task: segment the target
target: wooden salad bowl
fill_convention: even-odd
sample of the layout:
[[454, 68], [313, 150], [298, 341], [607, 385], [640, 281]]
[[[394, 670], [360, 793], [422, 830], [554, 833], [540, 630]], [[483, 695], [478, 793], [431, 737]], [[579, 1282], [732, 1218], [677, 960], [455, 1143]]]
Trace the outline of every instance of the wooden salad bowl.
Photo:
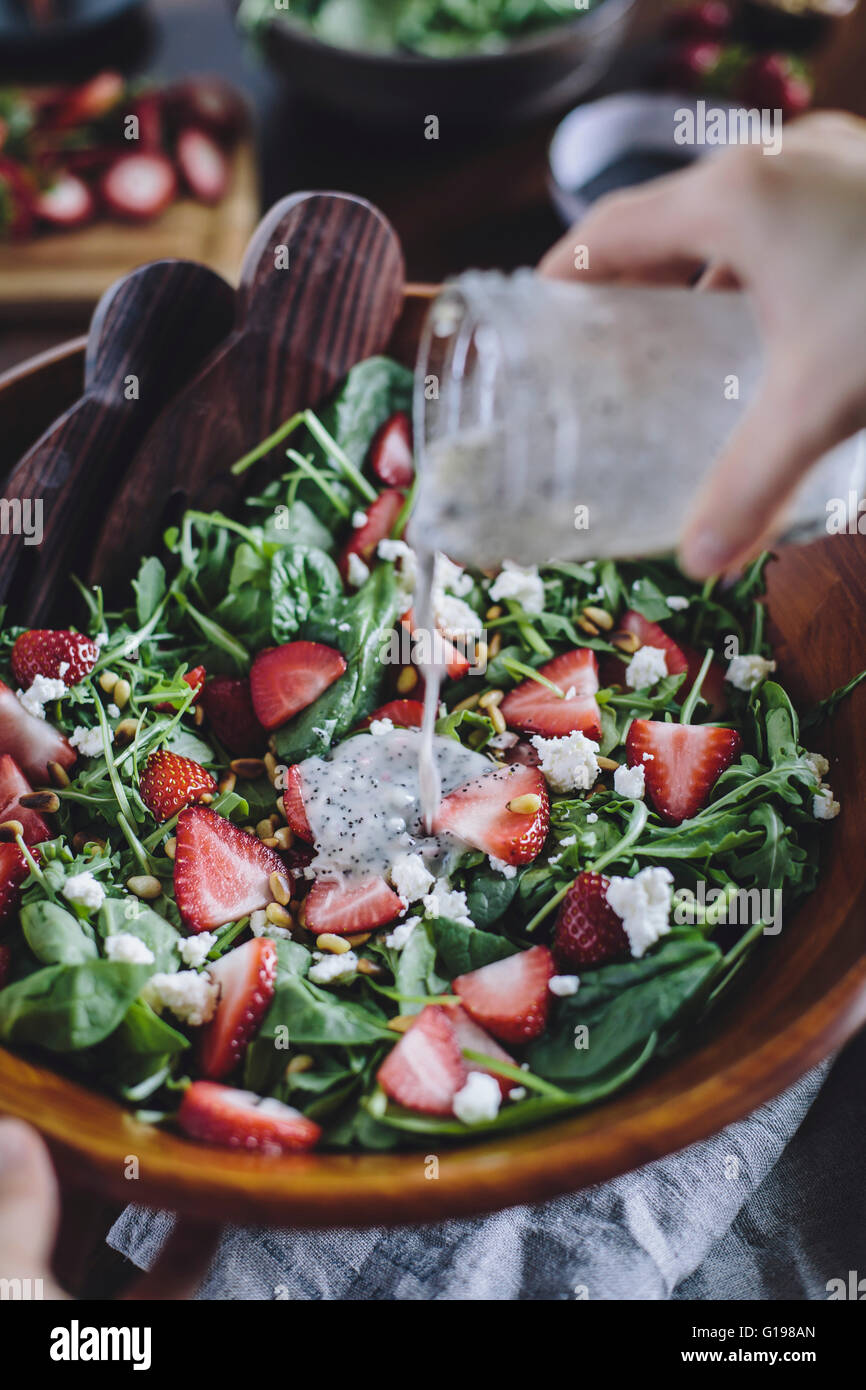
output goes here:
[[[866, 934], [863, 929], [866, 880], [866, 738], [866, 683], [842, 704], [834, 720], [808, 739], [831, 760], [830, 778], [843, 813], [823, 830], [826, 842], [818, 888], [776, 936], [763, 940], [725, 1004], [695, 1033], [690, 1047], [675, 1059], [649, 1069], [625, 1092], [574, 1116], [523, 1132], [437, 1150], [438, 1178], [423, 1149], [405, 1153], [313, 1154], [279, 1158], [247, 1155], [204, 1146], [138, 1121], [119, 1102], [74, 1083], [50, 1067], [0, 1049], [0, 1110], [28, 1119], [45, 1135], [65, 1182], [114, 1199], [155, 1205], [214, 1220], [315, 1226], [420, 1221], [474, 1213], [541, 1199], [605, 1180], [706, 1137], [767, 1101], [848, 1040], [866, 1021]], [[784, 552], [769, 568], [770, 613], [780, 675], [799, 703], [813, 703], [858, 671], [866, 655], [866, 564], [860, 537], [845, 535]], [[85, 349], [78, 339], [0, 376], [0, 434], [7, 467], [80, 392]], [[430, 287], [409, 286], [391, 345], [392, 354], [411, 364]], [[129, 1156], [138, 1158], [138, 1182], [127, 1181]]]

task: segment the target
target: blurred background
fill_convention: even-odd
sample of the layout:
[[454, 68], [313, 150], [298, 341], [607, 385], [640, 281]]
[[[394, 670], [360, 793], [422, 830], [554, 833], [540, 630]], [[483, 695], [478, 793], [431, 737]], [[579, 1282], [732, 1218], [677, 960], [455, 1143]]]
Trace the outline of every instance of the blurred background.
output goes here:
[[289, 191], [317, 187], [359, 192], [381, 206], [402, 238], [411, 280], [435, 281], [466, 267], [533, 263], [590, 200], [611, 188], [652, 176], [706, 152], [707, 146], [676, 146], [673, 112], [686, 102], [779, 109], [789, 118], [813, 104], [866, 113], [866, 8], [852, 0], [464, 0], [61, 0], [0, 0], [0, 371], [85, 329], [99, 293], [131, 266], [168, 254], [203, 260], [231, 280], [260, 211]]

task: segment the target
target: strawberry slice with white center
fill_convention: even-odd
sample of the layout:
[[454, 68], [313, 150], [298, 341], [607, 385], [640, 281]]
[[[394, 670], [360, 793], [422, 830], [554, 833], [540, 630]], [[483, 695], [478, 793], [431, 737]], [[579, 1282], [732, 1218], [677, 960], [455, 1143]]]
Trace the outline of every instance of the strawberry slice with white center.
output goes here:
[[356, 528], [344, 546], [339, 559], [339, 569], [345, 581], [348, 576], [350, 554], [356, 554], [368, 565], [373, 564], [379, 542], [389, 537], [405, 502], [403, 491], [388, 487], [366, 508], [364, 524]]
[[312, 844], [314, 837], [306, 812], [303, 796], [303, 785], [301, 769], [298, 765], [292, 765], [287, 768], [286, 777], [286, 786], [283, 797], [283, 807], [287, 822], [293, 832], [306, 842]]
[[27, 777], [37, 784], [46, 784], [50, 779], [48, 764], [54, 761], [66, 770], [75, 763], [77, 755], [67, 739], [46, 720], [37, 718], [26, 711], [9, 687], [0, 682], [0, 753], [9, 753]]
[[26, 845], [34, 845], [51, 838], [51, 832], [46, 822], [36, 811], [20, 805], [20, 796], [32, 793], [33, 789], [12, 757], [4, 753], [0, 758], [0, 822], [18, 820], [23, 827], [23, 837]]
[[[449, 1012], [461, 1051], [470, 1051], [513, 1066], [517, 1065], [514, 1058], [504, 1050], [497, 1041], [474, 1021], [461, 1005], [449, 1006]], [[493, 1076], [498, 1082], [503, 1098], [508, 1096], [512, 1088], [520, 1083], [497, 1074], [495, 1070], [472, 1060], [464, 1059], [469, 1070], [485, 1072]]]
[[407, 488], [413, 483], [414, 471], [411, 425], [409, 417], [405, 412], [399, 411], [392, 415], [380, 428], [375, 435], [370, 448], [370, 465], [375, 476], [388, 487]]
[[241, 1059], [251, 1038], [258, 1029], [274, 994], [277, 969], [277, 952], [273, 940], [259, 936], [228, 952], [208, 968], [211, 977], [220, 987], [220, 997], [214, 1016], [198, 1033], [198, 1059], [201, 1072], [210, 1079], [219, 1080], [229, 1074]]
[[[437, 631], [435, 635], [435, 649], [433, 653], [436, 664], [445, 666], [449, 678], [455, 680], [461, 679], [470, 671], [471, 661], [442, 633]], [[413, 609], [409, 608], [401, 617], [401, 624], [406, 627], [413, 636], [416, 632]]]
[[638, 719], [632, 722], [626, 740], [628, 766], [641, 765], [644, 770], [647, 796], [663, 821], [673, 825], [692, 817], [705, 805], [719, 776], [739, 755], [743, 743], [740, 734], [733, 730], [710, 725], [685, 725]]
[[555, 973], [553, 957], [547, 946], [538, 946], [489, 964], [452, 981], [452, 991], [459, 996], [464, 1007], [476, 1022], [495, 1037], [506, 1043], [521, 1044], [537, 1037], [544, 1031], [551, 1005], [549, 981]]
[[597, 742], [601, 732], [601, 716], [595, 697], [599, 687], [596, 654], [589, 648], [577, 648], [541, 665], [538, 673], [562, 692], [562, 697], [538, 681], [529, 678], [506, 695], [499, 707], [508, 727], [547, 738], [561, 737], [578, 730]]
[[95, 642], [84, 634], [63, 630], [32, 629], [21, 634], [14, 643], [10, 659], [15, 678], [23, 689], [28, 689], [38, 675], [53, 679], [62, 679], [70, 688], [90, 673], [98, 658], [99, 650]]
[[376, 1078], [389, 1099], [408, 1109], [433, 1116], [450, 1116], [453, 1112], [454, 1097], [465, 1083], [468, 1073], [450, 1010], [438, 1005], [427, 1005], [396, 1045], [380, 1068]]
[[305, 1151], [314, 1147], [321, 1135], [321, 1127], [297, 1110], [274, 1099], [263, 1099], [254, 1093], [233, 1088], [210, 1081], [192, 1082], [185, 1092], [177, 1116], [180, 1127], [191, 1138], [230, 1148], [273, 1155]]
[[173, 165], [165, 155], [154, 150], [120, 155], [104, 174], [100, 182], [100, 194], [107, 208], [118, 217], [130, 221], [147, 221], [157, 216], [171, 204], [177, 193], [177, 179]]
[[181, 132], [177, 139], [175, 154], [180, 171], [190, 191], [197, 200], [212, 205], [221, 201], [227, 189], [229, 178], [229, 166], [224, 152], [208, 133], [195, 127], [189, 127]]
[[0, 843], [0, 923], [18, 909], [21, 886], [30, 872], [30, 867], [16, 843]]
[[[683, 643], [678, 644], [659, 624], [650, 621], [635, 610], [629, 610], [624, 615], [620, 625], [623, 630], [632, 633], [642, 645], [647, 645], [664, 650], [668, 673], [674, 675], [686, 672], [688, 676], [675, 697], [679, 704], [685, 699], [700, 669], [705, 653]], [[723, 714], [727, 704], [724, 668], [717, 662], [713, 660], [704, 678], [700, 691], [715, 716]], [[624, 667], [621, 669], [616, 681], [622, 684]]]
[[396, 726], [404, 728], [421, 728], [423, 720], [423, 705], [419, 700], [403, 699], [396, 699], [385, 704], [368, 716], [358, 728], [368, 728], [372, 722], [388, 719]]
[[257, 719], [266, 730], [273, 730], [310, 705], [347, 670], [347, 665], [344, 657], [338, 650], [317, 642], [296, 641], [262, 651], [254, 660], [250, 675], [250, 688], [253, 705]]
[[303, 903], [303, 923], [307, 930], [317, 935], [324, 933], [347, 935], [369, 931], [394, 921], [404, 910], [404, 903], [381, 877], [372, 877], [361, 882], [340, 884], [334, 881], [319, 880], [314, 883]]
[[183, 808], [207, 797], [213, 797], [217, 791], [217, 783], [210, 773], [193, 759], [162, 749], [150, 755], [141, 777], [139, 789], [143, 802], [156, 820], [161, 822], [169, 819]]
[[537, 768], [514, 764], [493, 771], [460, 787], [441, 800], [433, 825], [435, 833], [448, 832], [463, 842], [509, 864], [522, 865], [534, 859], [543, 847], [549, 828], [549, 799], [544, 778]]
[[286, 876], [285, 865], [279, 856], [254, 836], [242, 830], [209, 808], [196, 806], [183, 810], [177, 819], [174, 870], [175, 895], [183, 923], [194, 932], [214, 929], [266, 907], [273, 899], [269, 879], [274, 871]]
[[90, 221], [95, 211], [95, 201], [89, 187], [76, 175], [66, 172], [53, 184], [35, 199], [34, 210], [42, 220], [53, 226], [65, 228], [80, 226]]

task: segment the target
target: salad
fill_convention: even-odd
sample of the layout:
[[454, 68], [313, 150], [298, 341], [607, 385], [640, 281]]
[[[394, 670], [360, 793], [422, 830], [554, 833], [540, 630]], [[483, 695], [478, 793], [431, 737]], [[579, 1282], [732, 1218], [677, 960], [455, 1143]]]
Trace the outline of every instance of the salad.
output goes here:
[[752, 952], [814, 886], [824, 823], [838, 814], [825, 759], [802, 743], [865, 673], [800, 718], [775, 674], [764, 626], [763, 555], [730, 587], [691, 585], [670, 560], [503, 567], [497, 575], [438, 561], [432, 603], [448, 666], [431, 750], [443, 790], [429, 831], [421, 819], [418, 774], [424, 675], [413, 660], [414, 553], [401, 537], [412, 504], [411, 373], [380, 356], [358, 364], [323, 412], [302, 411], [234, 467], [260, 479], [236, 516], [188, 511], [159, 554], [142, 559], [126, 608], [108, 610], [101, 590], [77, 587], [86, 617], [80, 630], [23, 630], [8, 619], [0, 634], [0, 1041], [49, 1055], [79, 1080], [120, 1097], [142, 1116], [211, 1143], [275, 1153], [316, 1147], [382, 1149], [523, 1127], [581, 1108], [621, 1088], [694, 1035]]

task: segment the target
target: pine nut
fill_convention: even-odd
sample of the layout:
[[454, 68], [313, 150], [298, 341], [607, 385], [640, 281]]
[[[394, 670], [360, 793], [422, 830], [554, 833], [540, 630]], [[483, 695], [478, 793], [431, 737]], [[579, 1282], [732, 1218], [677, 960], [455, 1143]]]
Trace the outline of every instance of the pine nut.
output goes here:
[[75, 833], [72, 840], [72, 847], [76, 854], [80, 854], [88, 844], [95, 844], [100, 848], [104, 848], [105, 841], [93, 833], [92, 829], [84, 829]]
[[616, 761], [608, 757], [601, 755], [596, 755], [596, 760], [599, 766], [602, 770], [609, 771], [615, 770], [619, 765]]
[[162, 886], [158, 878], [152, 875], [137, 875], [129, 878], [126, 885], [130, 892], [141, 899], [148, 900], [154, 899], [162, 894]]
[[485, 614], [485, 618], [492, 621], [502, 616], [503, 610], [501, 606], [497, 604], [495, 604], [488, 608]]
[[252, 836], [255, 836], [255, 828], [252, 824], [248, 824], [243, 827], [244, 832]]
[[287, 826], [281, 826], [275, 832], [274, 838], [276, 842], [277, 848], [284, 851], [290, 848], [294, 842], [294, 834], [291, 828]]
[[381, 976], [384, 973], [380, 965], [366, 958], [361, 958], [358, 962], [357, 969], [357, 973], [373, 977]]
[[121, 745], [131, 742], [136, 735], [138, 727], [138, 721], [131, 718], [123, 719], [116, 727], [114, 736], [115, 742]]
[[47, 764], [48, 771], [52, 780], [57, 787], [64, 788], [70, 786], [70, 779], [65, 769], [57, 762], [52, 761]]
[[455, 705], [452, 712], [456, 713], [476, 708], [479, 703], [480, 696], [476, 693], [467, 697]]
[[533, 794], [525, 794], [514, 798], [507, 803], [507, 809], [513, 813], [522, 814], [535, 814], [540, 810], [542, 802], [540, 795], [532, 793]]
[[101, 688], [106, 694], [110, 694], [116, 685], [119, 678], [118, 673], [108, 670], [104, 670], [98, 677], [99, 684]]
[[284, 906], [276, 902], [271, 902], [265, 910], [267, 919], [274, 925], [289, 928], [293, 926], [293, 920], [291, 915]]
[[220, 793], [231, 793], [235, 788], [237, 779], [235, 773], [230, 771], [221, 778], [218, 783], [218, 789]]
[[507, 728], [505, 719], [501, 711], [498, 706], [494, 706], [489, 711], [489, 716], [494, 727], [496, 733], [500, 734], [506, 732]]
[[113, 703], [121, 710], [129, 701], [131, 694], [131, 686], [128, 680], [121, 678], [116, 681], [112, 691]]
[[576, 618], [576, 626], [586, 633], [591, 636], [598, 636], [600, 631], [599, 627], [589, 620], [584, 614]]
[[351, 946], [348, 940], [344, 937], [331, 933], [323, 933], [316, 938], [316, 945], [319, 950], [338, 955], [346, 953], [351, 950]]
[[416, 1021], [417, 1015], [399, 1015], [387, 1021], [387, 1028], [398, 1033], [406, 1033]]
[[619, 650], [626, 654], [634, 654], [641, 645], [639, 640], [635, 634], [625, 631], [617, 631], [610, 639], [611, 643]]
[[284, 906], [288, 905], [291, 899], [291, 884], [288, 878], [283, 874], [277, 871], [270, 873], [269, 882], [270, 889], [276, 902]]
[[277, 850], [279, 847], [277, 839], [273, 836], [268, 836], [261, 839], [261, 843], [267, 848]]
[[372, 932], [364, 932], [349, 935], [345, 938], [353, 949], [363, 946], [372, 936]]
[[298, 1054], [290, 1060], [285, 1070], [285, 1075], [288, 1076], [300, 1074], [311, 1070], [315, 1065], [315, 1061], [312, 1056], [305, 1054]]
[[495, 658], [500, 652], [502, 644], [502, 633], [496, 632], [489, 641], [488, 648], [488, 659]]
[[408, 695], [418, 685], [418, 674], [414, 667], [410, 666], [406, 666], [400, 672], [397, 678], [396, 685], [397, 692], [402, 695]]
[[164, 846], [165, 853], [168, 858], [173, 861], [176, 857], [177, 845], [177, 838], [172, 836], [167, 839]]
[[205, 719], [205, 715], [203, 707], [200, 705], [194, 705], [193, 710], [194, 726], [200, 728], [204, 725]]
[[19, 798], [18, 804], [24, 808], [51, 814], [57, 812], [60, 808], [60, 801], [56, 793], [50, 790], [39, 790], [31, 793], [26, 793]]
[[263, 819], [256, 824], [256, 834], [258, 838], [263, 839], [271, 836], [273, 828], [269, 819]]
[[262, 776], [265, 771], [265, 764], [262, 758], [236, 758], [230, 764], [231, 771], [243, 780], [254, 780]]
[[612, 629], [614, 620], [610, 613], [606, 610], [595, 606], [586, 606], [583, 610], [583, 615], [601, 629], [608, 631]]
[[484, 692], [480, 697], [478, 703], [479, 707], [486, 710], [499, 705], [502, 701], [504, 697], [504, 691], [497, 689], [491, 689]]
[[266, 772], [272, 784], [275, 778], [278, 765], [274, 753], [266, 752], [263, 759]]
[[489, 653], [488, 643], [482, 640], [478, 640], [475, 645], [474, 665], [479, 668], [484, 668], [487, 664]]
[[19, 837], [23, 837], [24, 832], [24, 828], [21, 822], [11, 818], [10, 820], [0, 823], [0, 841], [5, 843], [14, 841]]

